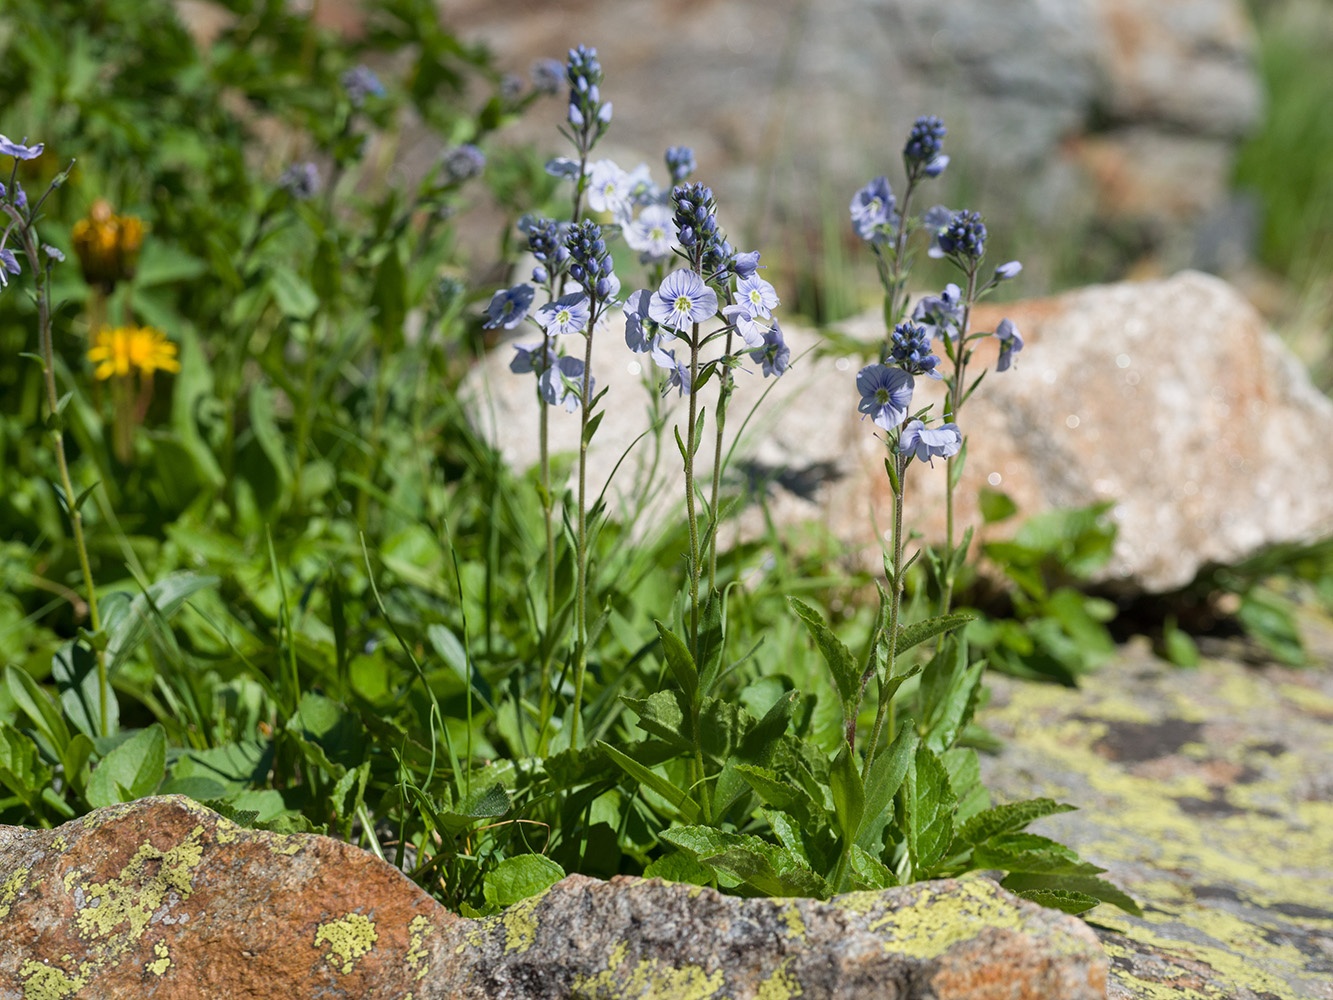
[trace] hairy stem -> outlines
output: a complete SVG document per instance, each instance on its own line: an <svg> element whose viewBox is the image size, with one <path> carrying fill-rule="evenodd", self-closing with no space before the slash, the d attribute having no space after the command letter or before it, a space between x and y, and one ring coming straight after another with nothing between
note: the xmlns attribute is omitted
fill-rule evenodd
<svg viewBox="0 0 1333 1000"><path fill-rule="evenodd" d="M880 679L880 695L874 726L865 753L865 762L863 768L863 782L868 781L870 768L879 745L887 713L892 700L884 697L884 682L892 677L896 668L896 647L899 614L903 589L903 514L908 456L896 454L889 459L894 462L898 483L894 501L893 558L893 577L890 582L889 650L885 676Z"/></svg>

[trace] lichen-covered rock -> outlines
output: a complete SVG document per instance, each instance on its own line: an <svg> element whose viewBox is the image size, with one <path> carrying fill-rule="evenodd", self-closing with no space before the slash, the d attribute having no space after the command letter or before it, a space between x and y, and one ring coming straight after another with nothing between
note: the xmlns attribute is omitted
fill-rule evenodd
<svg viewBox="0 0 1333 1000"><path fill-rule="evenodd" d="M993 703L979 718L1006 742L1002 754L982 761L985 781L1003 801L1045 794L1078 805L1080 810L1041 820L1034 829L1068 844L1109 871L1107 877L1137 898L1145 913L1141 919L1100 908L1089 914L1112 960L1111 1000L1333 1000L1333 670L1333 623L1308 619L1304 637L1316 667L1302 670L1207 658L1194 670L1181 670L1154 658L1146 643L1133 643L1074 691L993 677Z"/></svg>
<svg viewBox="0 0 1333 1000"><path fill-rule="evenodd" d="M943 1000L1090 1000L1104 996L1108 963L1094 935L1077 919L1017 899L984 879L925 883L879 893L850 894L830 901L737 899L703 888L623 877L605 883L576 875L492 918L471 922L447 912L390 866L351 846L323 837L247 831L184 798L169 796L96 811L52 831L0 830L0 1000L310 998L325 1000L501 1000L653 998L672 1000L886 997Z"/></svg>

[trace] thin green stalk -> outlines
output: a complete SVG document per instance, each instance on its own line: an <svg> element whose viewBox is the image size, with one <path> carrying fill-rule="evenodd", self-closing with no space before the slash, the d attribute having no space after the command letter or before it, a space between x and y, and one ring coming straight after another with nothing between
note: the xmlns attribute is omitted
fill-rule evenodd
<svg viewBox="0 0 1333 1000"><path fill-rule="evenodd" d="M894 505L893 554L893 577L890 581L889 652L885 675L880 678L880 696L874 725L865 753L865 762L863 766L863 782L869 781L869 773L882 733L887 712L892 700L884 697L884 684L887 678L893 677L896 667L896 644L899 614L903 589L903 518L907 456L896 454L892 456L897 477Z"/></svg>
<svg viewBox="0 0 1333 1000"><path fill-rule="evenodd" d="M712 518L709 551L708 587L710 595L716 586L716 577L718 534L720 527L719 496L721 471L724 457L723 444L727 404L734 386L731 369L724 367L721 373L718 406L715 420L716 434L711 493L711 506ZM724 358L731 355L733 330L727 330Z"/></svg>
<svg viewBox="0 0 1333 1000"><path fill-rule="evenodd" d="M82 518L76 499L63 442L63 432L59 415L59 400L55 379L54 353L49 298L49 264L43 268L39 254L39 242L35 229L13 205L4 204L4 210L12 220L10 228L16 230L33 273L38 314L41 362L52 426L52 437L61 485L70 519L72 534L86 591L90 625L93 632L100 632L100 615L83 528ZM100 731L104 736L108 730L107 671L105 651L99 648L95 651L99 691L99 711Z"/></svg>
<svg viewBox="0 0 1333 1000"><path fill-rule="evenodd" d="M691 391L689 395L689 414L687 432L686 452L684 463L687 516L689 532L690 618L689 639L691 656L698 662L698 628L699 616L698 599L700 572L700 545L695 495L694 457L697 445L696 435L697 415L697 393L692 391L698 380L699 344L699 323L694 323L690 340L691 354L690 370L691 374Z"/></svg>
<svg viewBox="0 0 1333 1000"><path fill-rule="evenodd" d="M576 649L574 707L571 725L570 748L576 748L582 704L583 686L587 660L587 555L586 488L587 456L589 443L588 426L591 415L591 374L594 328L597 317L597 303L594 297L589 313L580 403L580 445L578 475L577 518Z"/></svg>
<svg viewBox="0 0 1333 1000"><path fill-rule="evenodd" d="M958 411L961 407L965 382L967 355L967 340L971 310L976 289L976 264L969 269L961 324L956 342L949 345L949 353L954 364L954 374L947 398L948 408L944 418L946 422L956 422ZM955 580L953 567L955 527L954 503L955 481L954 468L960 457L952 456L947 459L946 476L946 539L944 557L945 572L941 597L940 614L947 614L950 608Z"/></svg>

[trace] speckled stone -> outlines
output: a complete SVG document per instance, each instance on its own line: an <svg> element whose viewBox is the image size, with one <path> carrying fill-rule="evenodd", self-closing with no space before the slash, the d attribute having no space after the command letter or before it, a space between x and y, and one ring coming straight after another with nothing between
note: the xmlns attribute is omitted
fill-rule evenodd
<svg viewBox="0 0 1333 1000"><path fill-rule="evenodd" d="M686 1000L884 997L888 1000L1093 1000L1106 994L1107 958L1082 921L1020 900L983 878L923 883L878 893L849 894L830 901L739 899L704 888L623 877L604 882L576 875L490 919L467 921L446 911L391 867L356 848L325 837L247 831L178 795L94 811L53 831L0 827L0 1000L310 998L325 1000L531 1000L565 998Z"/></svg>
<svg viewBox="0 0 1333 1000"><path fill-rule="evenodd" d="M979 719L1006 742L1002 753L983 760L983 777L1001 802L1046 795L1080 806L1078 811L1040 820L1034 830L1071 845L1141 903L1145 916L1134 918L1102 906L1088 914L1112 960L1109 998L1119 1000L1333 1000L1333 622L1307 614L1303 633L1313 666L1305 669L1241 664L1234 659L1206 656L1197 669L1178 669L1154 657L1146 642L1130 644L1115 660L1083 680L1077 691L992 677L993 701Z"/></svg>

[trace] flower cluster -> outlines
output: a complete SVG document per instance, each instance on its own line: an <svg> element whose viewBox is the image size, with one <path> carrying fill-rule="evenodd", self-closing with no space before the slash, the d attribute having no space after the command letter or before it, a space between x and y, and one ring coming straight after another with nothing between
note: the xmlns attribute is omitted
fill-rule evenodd
<svg viewBox="0 0 1333 1000"><path fill-rule="evenodd" d="M447 148L442 154L441 163L444 175L448 181L457 184L479 175L485 167L486 158L483 152L475 145L470 142Z"/></svg>
<svg viewBox="0 0 1333 1000"><path fill-rule="evenodd" d="M298 201L307 200L319 192L321 184L318 169L315 163L308 161L294 164L286 168L277 182L279 188Z"/></svg>
<svg viewBox="0 0 1333 1000"><path fill-rule="evenodd" d="M854 194L850 207L850 212L853 226L858 236L872 244L886 243L896 234L901 221L896 208L896 200L886 177L880 175Z"/></svg>
<svg viewBox="0 0 1333 1000"><path fill-rule="evenodd" d="M949 164L949 157L941 153L943 138L948 132L941 120L934 116L921 116L915 121L903 151L903 155L909 178L914 179L918 174L928 177L938 177Z"/></svg>
<svg viewBox="0 0 1333 1000"><path fill-rule="evenodd" d="M695 261L701 261L704 255L719 239L716 217L716 205L711 189L698 183L677 186L673 191L674 219L679 243Z"/></svg>
<svg viewBox="0 0 1333 1000"><path fill-rule="evenodd" d="M677 146L670 146L665 152L665 163L673 185L683 184L697 169L694 151L691 147Z"/></svg>
<svg viewBox="0 0 1333 1000"><path fill-rule="evenodd" d="M940 363L940 358L931 352L931 337L925 328L908 322L902 322L893 329L890 356L896 365L912 375L924 375L935 380L942 379L942 373L937 370Z"/></svg>
<svg viewBox="0 0 1333 1000"><path fill-rule="evenodd" d="M596 49L581 45L569 51L566 67L566 75L571 87L567 115L568 122L573 127L579 148L584 151L590 149L605 130L612 117L612 103L601 101L600 88L603 76Z"/></svg>
<svg viewBox="0 0 1333 1000"><path fill-rule="evenodd" d="M587 295L600 301L604 301L614 298L619 289L619 282L613 271L612 260L599 225L590 221L585 221L573 227L564 244L570 255L569 275L582 286Z"/></svg>
<svg viewBox="0 0 1333 1000"><path fill-rule="evenodd" d="M353 107L359 109L364 106L368 97L384 97L386 92L383 85L373 70L362 63L342 73L340 80L349 101Z"/></svg>
<svg viewBox="0 0 1333 1000"><path fill-rule="evenodd" d="M938 236L938 246L945 255L978 260L983 256L987 232L982 218L979 213L963 210L954 213L945 229Z"/></svg>

